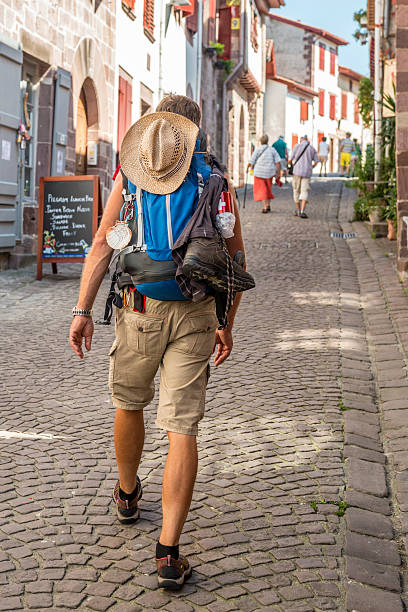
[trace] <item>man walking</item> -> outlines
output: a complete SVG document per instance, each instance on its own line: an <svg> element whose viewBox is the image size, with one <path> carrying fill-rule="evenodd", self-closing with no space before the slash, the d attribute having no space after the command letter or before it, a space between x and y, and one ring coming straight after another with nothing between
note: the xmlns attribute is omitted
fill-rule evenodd
<svg viewBox="0 0 408 612"><path fill-rule="evenodd" d="M340 161L341 171L341 176L344 176L347 170L347 176L350 176L350 171L351 155L355 148L355 144L351 138L351 132L346 132L346 138L341 141L340 149L341 155Z"/></svg>
<svg viewBox="0 0 408 612"><path fill-rule="evenodd" d="M310 185L310 180L313 169L319 161L316 151L309 141L307 134L301 138L301 142L294 147L290 160L293 168L293 179L292 184L294 201L297 208L293 215L303 218L308 218L305 210L309 195Z"/></svg>
<svg viewBox="0 0 408 612"><path fill-rule="evenodd" d="M186 559L179 555L179 540L190 506L197 469L197 437L198 424L204 413L205 392L208 379L208 364L214 345L218 346L214 365L219 366L230 354L233 346L232 327L241 296L237 294L228 316L228 328L216 331L217 323L214 298L208 295L196 302L185 299L174 279L173 297L159 298L160 287L151 290L151 285L165 285L157 282L125 287L123 297L124 307L117 311L115 340L110 351L109 383L116 412L114 428L114 439L119 478L113 494L119 520L123 523L135 522L139 516L138 500L142 497L142 484L137 474L144 443L143 409L154 397L154 377L160 366L161 372L159 407L156 424L168 433L169 448L163 479L162 501L163 519L161 534L156 547L156 560L159 586L177 590L191 574L191 567ZM203 158L197 138L201 115L198 105L188 97L170 95L159 104L157 112L140 119L128 132L132 131L131 158L126 167L134 173L138 216L148 224L149 234L163 230L162 242L166 247L175 242L185 227L180 221L184 213L188 223L197 205L199 180L211 173ZM119 218L122 205L122 178L120 174L116 179L90 252L84 265L79 296L70 332L70 343L77 356L83 358L82 340L90 351L94 328L92 320L92 306L113 253L105 238ZM235 235L226 241L231 256L244 249L235 195L231 193L236 215ZM124 228L119 224L118 238L122 239ZM156 298L149 297L149 290L156 292ZM158 210L164 201L164 208Z"/></svg>
<svg viewBox="0 0 408 612"><path fill-rule="evenodd" d="M319 177L320 175L321 178L323 169L324 169L324 175L326 178L327 174L327 164L329 153L329 145L327 142L327 138L323 136L322 140L319 145L319 152L318 154L320 165L321 163Z"/></svg>
<svg viewBox="0 0 408 612"><path fill-rule="evenodd" d="M284 139L284 135L280 135L278 140L275 141L272 146L277 152L281 159L280 164L281 168L281 172L285 178L285 183L287 183L288 169L288 151L287 144Z"/></svg>

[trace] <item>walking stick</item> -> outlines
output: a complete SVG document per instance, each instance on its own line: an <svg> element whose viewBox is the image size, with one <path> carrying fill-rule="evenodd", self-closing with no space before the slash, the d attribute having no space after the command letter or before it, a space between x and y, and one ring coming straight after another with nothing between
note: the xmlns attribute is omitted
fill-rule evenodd
<svg viewBox="0 0 408 612"><path fill-rule="evenodd" d="M243 203L243 209L245 209L246 198L247 188L248 168L247 167L245 178L244 198Z"/></svg>

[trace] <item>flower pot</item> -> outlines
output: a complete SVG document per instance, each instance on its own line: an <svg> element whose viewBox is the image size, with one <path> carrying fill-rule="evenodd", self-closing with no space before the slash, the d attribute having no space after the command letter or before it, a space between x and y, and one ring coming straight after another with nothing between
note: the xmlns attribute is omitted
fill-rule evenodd
<svg viewBox="0 0 408 612"><path fill-rule="evenodd" d="M396 233L395 224L393 220L391 219L387 219L388 228L388 232L387 237L389 240L396 240Z"/></svg>
<svg viewBox="0 0 408 612"><path fill-rule="evenodd" d="M368 216L369 216L369 220L370 222L375 224L380 222L381 220L381 216L378 207L376 207L371 209Z"/></svg>

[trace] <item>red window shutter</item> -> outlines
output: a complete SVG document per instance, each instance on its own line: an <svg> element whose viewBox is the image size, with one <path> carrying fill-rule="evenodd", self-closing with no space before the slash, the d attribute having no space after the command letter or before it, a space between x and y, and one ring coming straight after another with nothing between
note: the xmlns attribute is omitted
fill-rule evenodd
<svg viewBox="0 0 408 612"><path fill-rule="evenodd" d="M126 5L129 9L133 11L134 9L135 4L135 0L122 0L122 3Z"/></svg>
<svg viewBox="0 0 408 612"><path fill-rule="evenodd" d="M132 88L132 84L123 77L119 76L119 92L118 115L118 135L117 150L119 151L123 139L131 123Z"/></svg>
<svg viewBox="0 0 408 612"><path fill-rule="evenodd" d="M215 19L216 17L216 0L209 0L209 13L208 15L210 19Z"/></svg>
<svg viewBox="0 0 408 612"><path fill-rule="evenodd" d="M348 102L346 93L342 93L341 102L341 115L342 119L347 119L347 104Z"/></svg>
<svg viewBox="0 0 408 612"><path fill-rule="evenodd" d="M324 90L320 90L319 93L319 114L320 116L324 116L325 98L325 94Z"/></svg>
<svg viewBox="0 0 408 612"><path fill-rule="evenodd" d="M320 141L321 143L324 136L324 133L322 132L318 132L318 144L320 144Z"/></svg>
<svg viewBox="0 0 408 612"><path fill-rule="evenodd" d="M319 68L324 71L325 67L325 49L324 45L320 45L319 54Z"/></svg>
<svg viewBox="0 0 408 612"><path fill-rule="evenodd" d="M231 58L231 7L224 7L219 9L219 21L218 42L224 44L224 52L223 56L226 60Z"/></svg>
<svg viewBox="0 0 408 612"><path fill-rule="evenodd" d="M292 134L292 151L293 149L296 145L297 143L298 145L298 135L296 134Z"/></svg>
<svg viewBox="0 0 408 612"><path fill-rule="evenodd" d="M335 70L336 54L334 51L330 50L330 74L335 75Z"/></svg>
<svg viewBox="0 0 408 612"><path fill-rule="evenodd" d="M359 102L357 98L356 98L354 102L354 122L357 124L361 123L360 122L360 117Z"/></svg>
<svg viewBox="0 0 408 612"><path fill-rule="evenodd" d="M198 29L198 19L197 0L189 0L191 5L192 5L192 11L187 18L186 21L187 28L191 31L195 33Z"/></svg>
<svg viewBox="0 0 408 612"><path fill-rule="evenodd" d="M307 121L308 119L308 104L306 101L302 100L301 99L300 106L300 120L303 121Z"/></svg>
<svg viewBox="0 0 408 612"><path fill-rule="evenodd" d="M335 119L336 96L334 95L330 95L330 111L329 115L330 119Z"/></svg>
<svg viewBox="0 0 408 612"><path fill-rule="evenodd" d="M154 0L144 0L144 10L143 25L146 34L147 32L152 38L154 34Z"/></svg>

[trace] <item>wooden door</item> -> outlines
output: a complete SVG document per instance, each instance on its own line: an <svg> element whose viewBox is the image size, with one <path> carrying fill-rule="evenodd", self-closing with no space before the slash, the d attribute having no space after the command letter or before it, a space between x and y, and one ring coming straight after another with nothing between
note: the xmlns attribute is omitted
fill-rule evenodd
<svg viewBox="0 0 408 612"><path fill-rule="evenodd" d="M76 153L76 162L75 175L85 175L87 172L87 152L88 130L86 107L83 90L78 101L77 114L76 137L75 149Z"/></svg>

